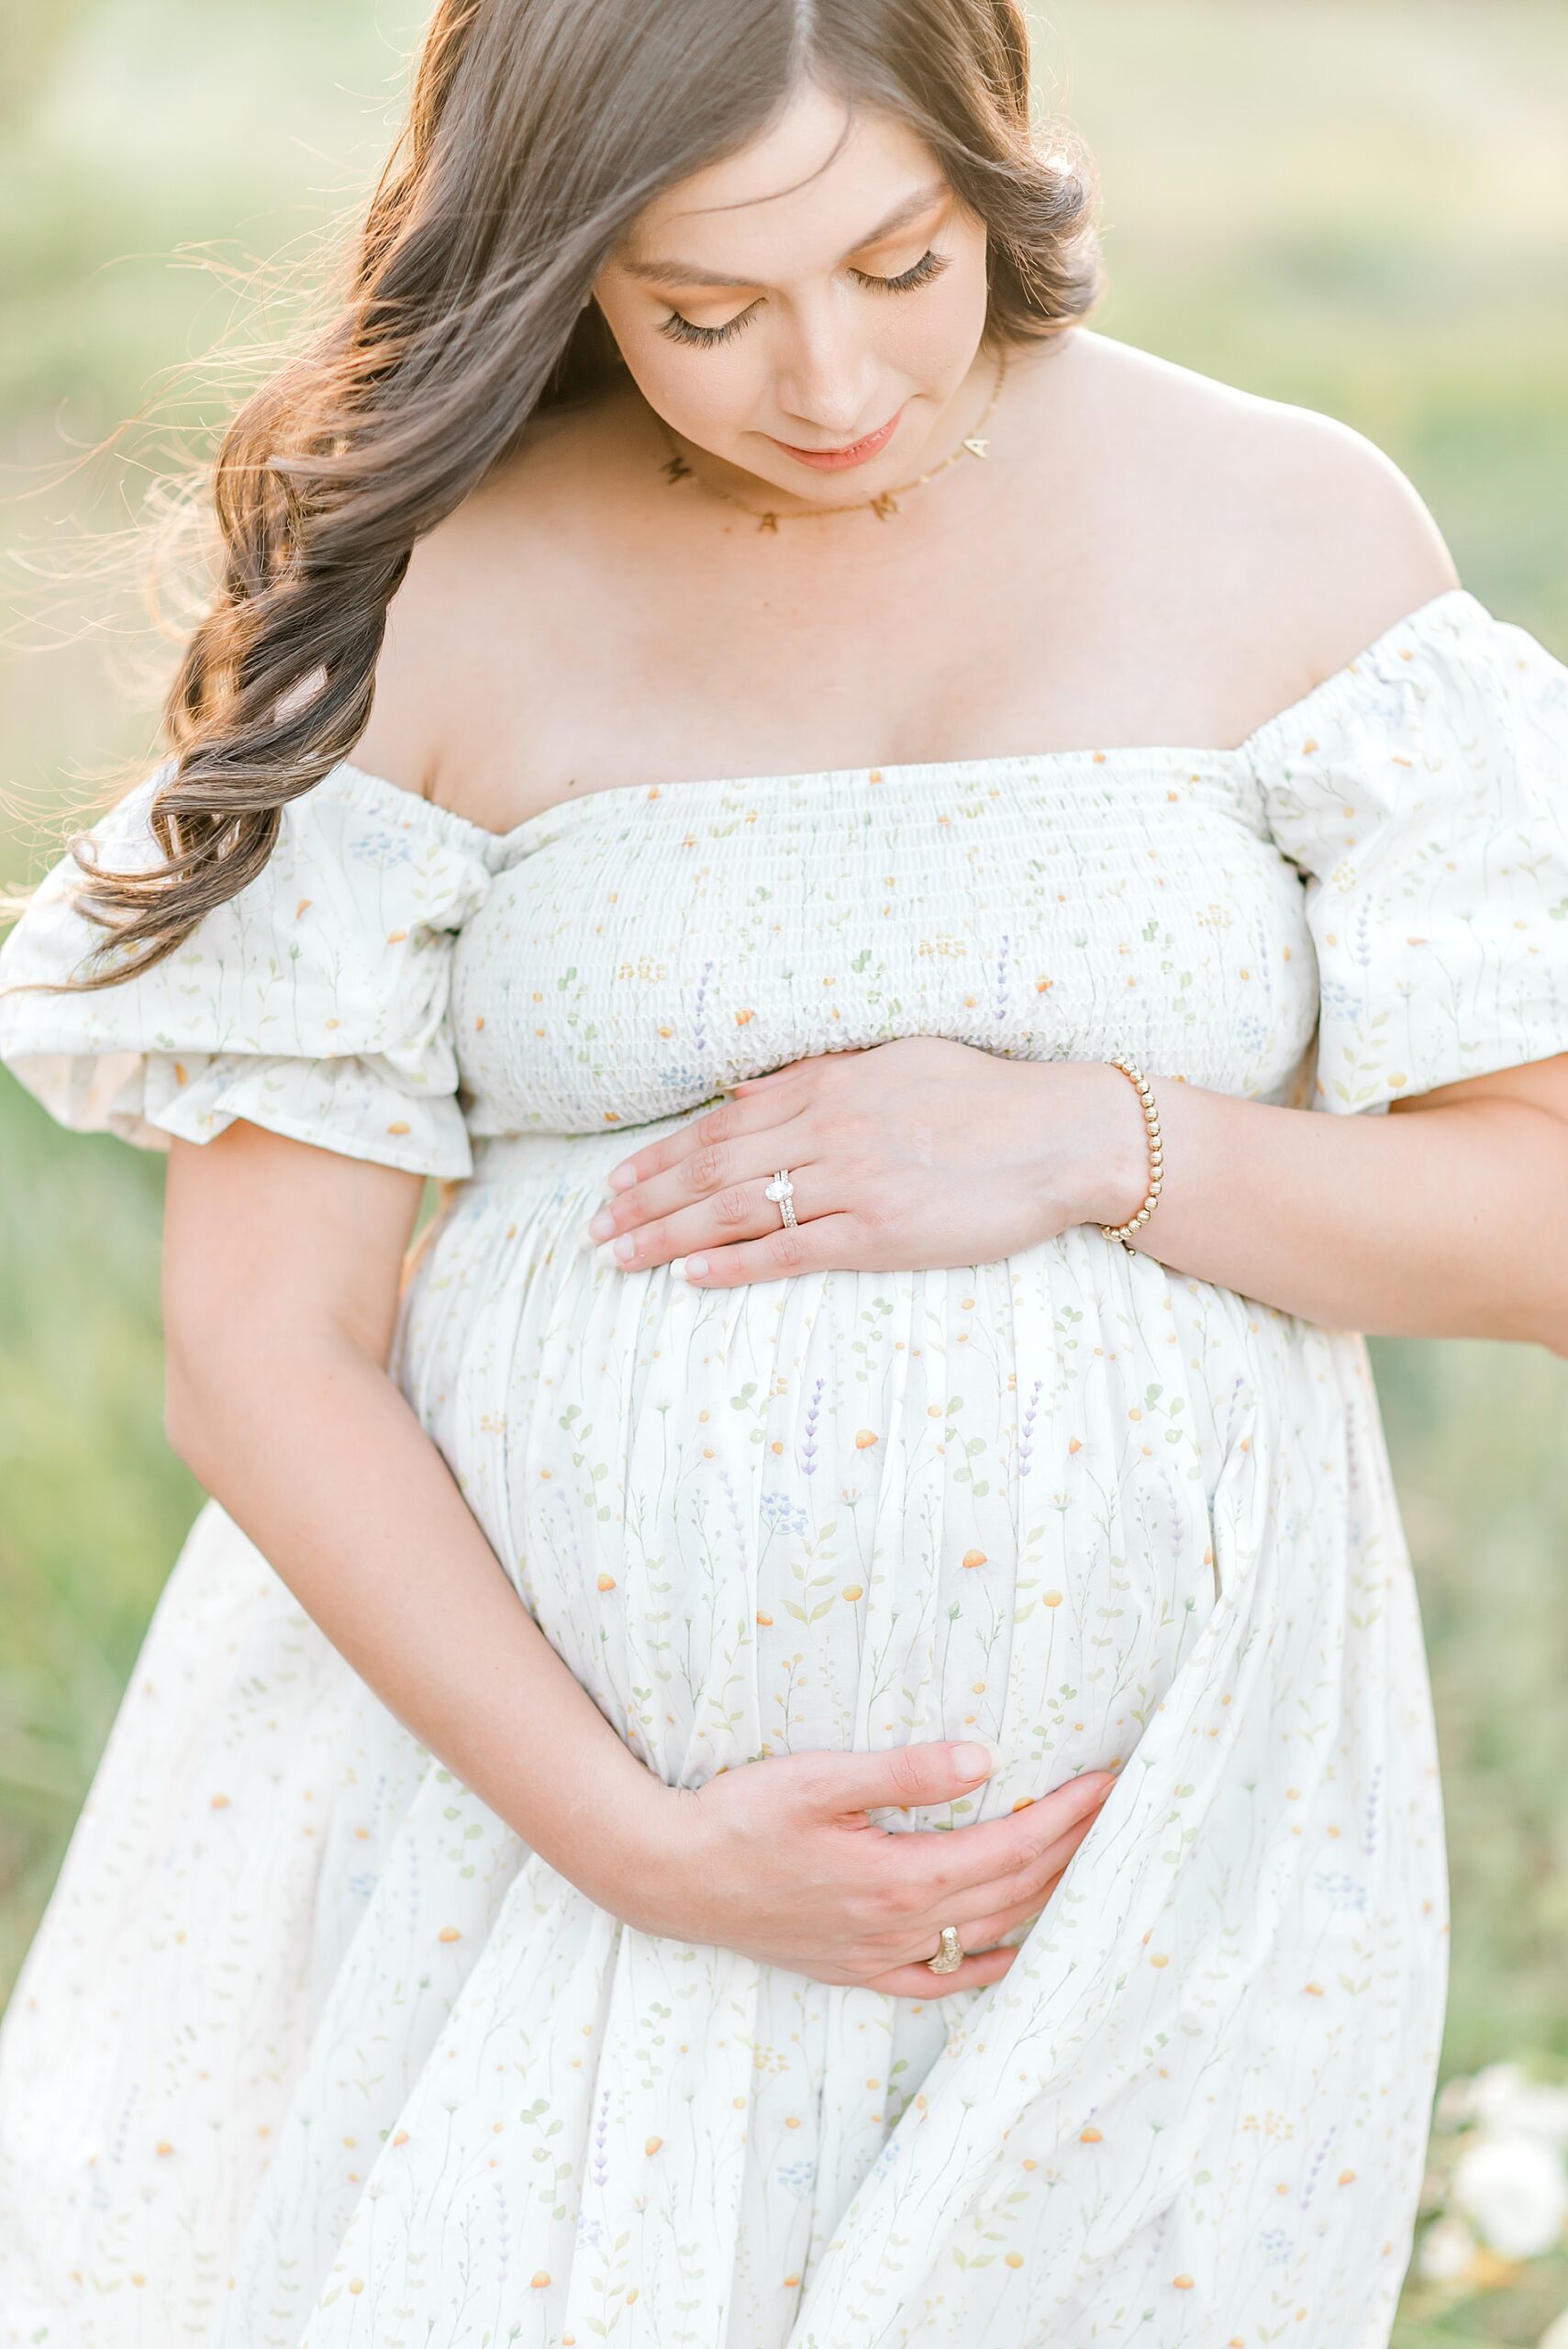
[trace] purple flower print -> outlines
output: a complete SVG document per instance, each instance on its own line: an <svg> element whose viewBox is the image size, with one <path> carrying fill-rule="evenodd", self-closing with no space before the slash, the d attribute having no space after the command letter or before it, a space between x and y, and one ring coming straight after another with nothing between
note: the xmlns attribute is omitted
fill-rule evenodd
<svg viewBox="0 0 1568 2349"><path fill-rule="evenodd" d="M706 1008L707 992L711 975L716 966L711 959L704 964L695 993L693 1008L693 1035L694 1048L700 1056L707 1050L708 1039L706 1022Z"/></svg>
<svg viewBox="0 0 1568 2349"><path fill-rule="evenodd" d="M1309 2204L1318 2183L1324 2162L1339 2132L1337 2125L1330 2128L1319 2143L1313 2155L1302 2187L1301 2207L1305 2210Z"/></svg>
<svg viewBox="0 0 1568 2349"><path fill-rule="evenodd" d="M1029 1474L1032 1464L1032 1437L1042 1384L1038 1378L1034 1383L1020 1429L1018 1447L1018 1475L1021 1480Z"/></svg>
<svg viewBox="0 0 1568 2349"><path fill-rule="evenodd" d="M801 1449L801 1462L803 1473L808 1476L814 1474L817 1464L817 1430L825 1380L820 1375L817 1381L806 1414L805 1432Z"/></svg>
<svg viewBox="0 0 1568 2349"><path fill-rule="evenodd" d="M999 943L993 981L994 1016L998 1022L1004 1020L1007 1014L1010 991L1010 938L1004 933Z"/></svg>

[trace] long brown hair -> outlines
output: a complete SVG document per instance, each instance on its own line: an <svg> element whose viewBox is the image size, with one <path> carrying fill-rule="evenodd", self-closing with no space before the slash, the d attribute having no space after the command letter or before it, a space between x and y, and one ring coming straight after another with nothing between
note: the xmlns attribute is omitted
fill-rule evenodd
<svg viewBox="0 0 1568 2349"><path fill-rule="evenodd" d="M1032 119L1028 35L1019 0L439 0L418 57L409 113L358 232L340 308L313 343L247 400L225 433L211 475L220 571L211 607L192 632L161 714L169 763L150 801L149 823L165 863L119 874L87 861L74 835L77 909L112 933L92 953L117 952L113 967L47 989L117 985L172 953L201 919L260 874L278 838L283 810L346 758L367 725L388 607L417 539L442 520L516 444L535 411L590 400L612 379L618 353L589 289L606 260L651 199L757 136L803 79L909 126L989 230L989 338L1018 341L1048 337L1086 315L1101 294L1092 164L1067 130L1042 139Z"/></svg>

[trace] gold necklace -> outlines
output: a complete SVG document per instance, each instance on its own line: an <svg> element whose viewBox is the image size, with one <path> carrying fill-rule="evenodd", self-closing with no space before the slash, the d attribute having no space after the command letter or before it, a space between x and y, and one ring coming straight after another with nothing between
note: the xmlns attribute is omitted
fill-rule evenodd
<svg viewBox="0 0 1568 2349"><path fill-rule="evenodd" d="M984 461L989 445L982 431L995 409L1006 376L1008 356L1006 344L999 351L997 372L987 405L974 428L948 456L912 481L884 490L872 497L847 504L783 513L756 507L708 483L700 484L717 497L759 518L759 531L776 531L779 522L821 518L869 508L884 520L901 510L899 499L926 484L966 454ZM663 417L655 411L656 420L672 454L662 469L671 485L685 478L700 478L683 454Z"/></svg>

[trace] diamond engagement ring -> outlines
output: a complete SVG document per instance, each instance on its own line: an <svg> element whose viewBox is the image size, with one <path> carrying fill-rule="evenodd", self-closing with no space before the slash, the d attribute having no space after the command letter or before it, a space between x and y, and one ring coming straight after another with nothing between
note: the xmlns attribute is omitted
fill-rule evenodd
<svg viewBox="0 0 1568 2349"><path fill-rule="evenodd" d="M956 1929L951 1925L940 1928L940 1944L938 1954L925 1963L929 1970L937 1975L945 1975L957 1971L962 1965L965 1954Z"/></svg>
<svg viewBox="0 0 1568 2349"><path fill-rule="evenodd" d="M765 1186L764 1197L779 1205L784 1228L796 1228L797 1220L794 1208L794 1188L788 1169L777 1171L773 1180Z"/></svg>

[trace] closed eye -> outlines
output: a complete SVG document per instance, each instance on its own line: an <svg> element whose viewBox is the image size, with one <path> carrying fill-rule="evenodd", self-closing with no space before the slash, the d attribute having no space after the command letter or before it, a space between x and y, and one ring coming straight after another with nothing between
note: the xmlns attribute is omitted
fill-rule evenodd
<svg viewBox="0 0 1568 2349"><path fill-rule="evenodd" d="M678 342L710 348L730 340L753 317L760 305L755 303L719 328L699 327L675 311L659 324L659 330ZM882 293L895 294L913 291L933 281L949 264L950 257L929 250L909 269L896 276L884 277L858 271L850 272L862 284Z"/></svg>
<svg viewBox="0 0 1568 2349"><path fill-rule="evenodd" d="M949 265L950 256L937 253L934 250L929 250L909 270L895 277L878 277L857 272L851 273L866 284L885 292L906 292L930 282Z"/></svg>

